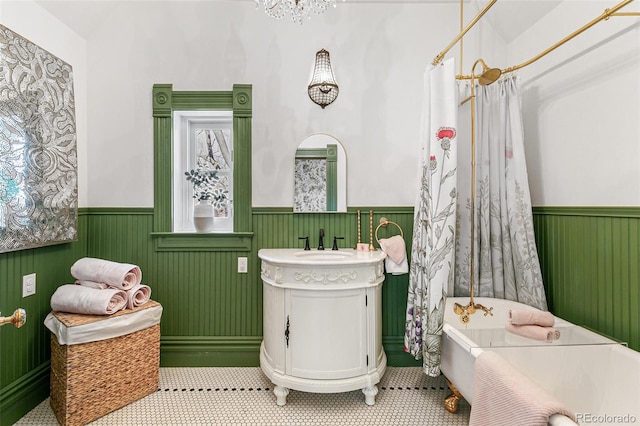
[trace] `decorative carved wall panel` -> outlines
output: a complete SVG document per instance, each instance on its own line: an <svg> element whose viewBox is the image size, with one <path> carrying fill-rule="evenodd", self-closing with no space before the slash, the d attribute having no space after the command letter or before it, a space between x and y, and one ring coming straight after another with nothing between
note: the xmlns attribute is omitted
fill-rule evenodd
<svg viewBox="0 0 640 426"><path fill-rule="evenodd" d="M73 75L71 66L23 37L0 25L0 253L67 242L77 240L77 163L75 109L73 86Z"/></svg>

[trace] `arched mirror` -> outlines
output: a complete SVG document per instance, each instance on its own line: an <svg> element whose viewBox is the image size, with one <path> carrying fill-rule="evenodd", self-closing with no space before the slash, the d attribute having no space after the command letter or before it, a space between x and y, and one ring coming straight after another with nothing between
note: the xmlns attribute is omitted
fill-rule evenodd
<svg viewBox="0 0 640 426"><path fill-rule="evenodd" d="M346 153L341 143L335 137L325 134L315 134L304 139L295 152L294 177L294 212L346 212L347 208L346 197Z"/></svg>

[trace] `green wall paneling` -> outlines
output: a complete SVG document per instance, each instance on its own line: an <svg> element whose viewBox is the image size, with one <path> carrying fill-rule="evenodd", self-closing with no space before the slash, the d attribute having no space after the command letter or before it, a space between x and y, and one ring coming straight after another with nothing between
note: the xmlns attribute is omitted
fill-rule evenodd
<svg viewBox="0 0 640 426"><path fill-rule="evenodd" d="M220 367L224 366L237 367L253 367L259 365L259 351L262 340L262 336L233 336L227 337L185 336L177 337L163 337L161 348L161 365L167 367L182 367L211 366Z"/></svg>
<svg viewBox="0 0 640 426"><path fill-rule="evenodd" d="M0 425L11 424L48 396L49 388L50 333L43 324L44 319L50 311L50 299L57 286L71 282L70 268L74 261L86 254L87 221L83 209L80 208L78 222L79 241L0 254L0 310L4 316L11 315L19 306L27 311L27 323L18 329L8 324L0 328L0 406ZM36 273L36 294L22 298L22 275Z"/></svg>
<svg viewBox="0 0 640 426"><path fill-rule="evenodd" d="M344 213L293 213L291 208L255 208L252 215L254 234L251 251L155 251L152 233L153 227L153 209L103 209L91 208L88 213L90 221L88 256L140 265L144 282L152 288L152 298L163 305L161 328L162 366L201 365L258 365L258 354L262 333L262 284L260 278L260 262L256 254L262 247L302 247L298 237L308 235L313 248L317 248L319 228L325 229L325 246L330 248L334 236L346 238L338 241L339 247L355 247L357 240L356 208ZM408 281L408 275L400 276L389 276L383 287L383 342L389 353L390 365L404 365L414 362L411 356L403 352L402 342ZM412 208L378 208L380 212L374 214L374 231L380 217L385 216L400 225L406 234L410 235L413 218ZM369 242L369 210L363 208L361 226L362 242ZM248 274L237 274L237 259L247 255L249 263ZM380 229L379 238L397 234L397 228Z"/></svg>
<svg viewBox="0 0 640 426"><path fill-rule="evenodd" d="M259 282L259 269L251 267L246 275L237 273L237 258L241 256L252 258L252 253L244 251L186 251L181 249L162 251L156 251L151 233L153 229L153 209L91 209L91 228L88 256L135 264L141 267L143 283L152 288L152 298L163 305L161 325L161 365L166 366L190 365L195 366L227 365L238 359L246 364L250 358L257 366L257 347L255 342L261 340L262 303Z"/></svg>
<svg viewBox="0 0 640 426"><path fill-rule="evenodd" d="M302 247L299 236L309 236L312 249L317 247L319 228L325 229L325 245L329 247L334 236L345 237L338 241L340 247L354 247L357 241L356 208L349 208L346 213L293 213L291 208L253 208L251 217L254 234L248 251L155 251L153 236L153 208L86 208L79 211L79 242L0 254L0 308L5 316L18 307L27 308L28 322L21 330L6 326L0 328L0 425L11 424L48 395L49 333L42 324L50 309L49 300L56 287L71 280L69 268L76 259L87 256L137 264L143 271L143 282L152 287L152 297L163 305L161 332L162 366L258 365L258 353L262 332L262 288L258 250L264 247ZM537 244L550 308L557 315L628 343L631 348L640 351L640 301L638 259L640 248L640 208L537 207L533 210ZM391 366L416 365L422 364L402 351L408 275L387 276L383 288L383 342ZM402 226L409 251L413 219L413 208L374 207L374 230L382 215ZM35 296L21 298L22 275L37 272L37 292ZM361 207L361 241L369 243L369 207ZM249 256L249 273L236 273L238 256ZM395 226L380 229L379 238L395 235Z"/></svg>
<svg viewBox="0 0 640 426"><path fill-rule="evenodd" d="M533 211L537 244L550 310L555 314L573 323L584 326L627 343L633 349L640 350L640 273L638 264L640 248L640 208L622 207L535 207Z"/></svg>

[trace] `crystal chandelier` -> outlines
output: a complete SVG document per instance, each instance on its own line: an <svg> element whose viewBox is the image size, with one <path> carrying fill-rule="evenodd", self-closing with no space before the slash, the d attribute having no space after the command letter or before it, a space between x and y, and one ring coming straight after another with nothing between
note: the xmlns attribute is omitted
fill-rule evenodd
<svg viewBox="0 0 640 426"><path fill-rule="evenodd" d="M257 8L262 3L267 14L277 19L290 15L293 22L301 24L304 18L310 19L312 14L321 14L331 5L336 6L337 0L255 0Z"/></svg>
<svg viewBox="0 0 640 426"><path fill-rule="evenodd" d="M322 107L323 109L337 98L339 92L339 88L335 80L331 65L329 51L322 49L316 53L316 60L312 80L308 87L308 94L311 100Z"/></svg>

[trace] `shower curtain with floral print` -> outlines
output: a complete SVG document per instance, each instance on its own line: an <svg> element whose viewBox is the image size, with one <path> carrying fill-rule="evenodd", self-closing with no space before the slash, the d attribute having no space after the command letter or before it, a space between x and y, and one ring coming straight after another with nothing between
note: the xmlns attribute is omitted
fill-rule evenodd
<svg viewBox="0 0 640 426"><path fill-rule="evenodd" d="M454 248L456 229L457 169L457 99L454 60L450 59L437 66L428 66L424 75L424 84L421 138L421 148L419 189L414 212L413 233L404 343L404 350L418 359L423 359L424 372L430 376L438 376L440 372L440 347L447 288L451 286L454 275Z"/></svg>
<svg viewBox="0 0 640 426"><path fill-rule="evenodd" d="M525 159L520 90L518 76L513 75L504 77L489 86L476 86L476 162L474 254L474 296L483 296L518 301L546 311L547 306L534 235L530 196ZM457 232L454 296L469 296L470 260L470 213L471 181L469 167L462 167L470 157L470 137L463 137L460 142L460 164L458 210L459 220ZM466 117L470 108L460 109L460 117ZM469 92L468 83L461 83L461 91Z"/></svg>

